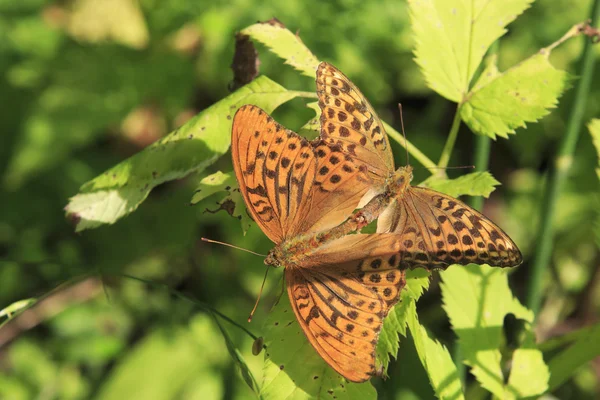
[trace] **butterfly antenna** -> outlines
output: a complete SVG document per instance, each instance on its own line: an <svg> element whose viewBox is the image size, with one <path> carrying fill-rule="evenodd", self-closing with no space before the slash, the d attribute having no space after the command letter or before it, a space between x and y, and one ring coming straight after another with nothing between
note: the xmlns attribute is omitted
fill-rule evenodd
<svg viewBox="0 0 600 400"><path fill-rule="evenodd" d="M248 322L251 322L254 314L256 310L259 303L267 277L270 267L267 267L266 270L265 274L259 293L255 304L248 318Z"/></svg>
<svg viewBox="0 0 600 400"><path fill-rule="evenodd" d="M405 141L405 146L406 153L407 165L410 165L409 159L409 155L408 148L407 140L404 128L403 119L402 104L400 103L398 103L400 117L402 133Z"/></svg>
<svg viewBox="0 0 600 400"><path fill-rule="evenodd" d="M266 255L254 252L250 250L243 248L227 243L214 240L202 237L201 240L206 242L223 245L226 246L240 250L259 256L264 257L266 257Z"/></svg>

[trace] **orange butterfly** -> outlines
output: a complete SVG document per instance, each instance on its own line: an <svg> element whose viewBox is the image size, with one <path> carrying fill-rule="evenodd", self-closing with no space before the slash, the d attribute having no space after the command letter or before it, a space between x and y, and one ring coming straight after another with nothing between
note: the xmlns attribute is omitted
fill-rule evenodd
<svg viewBox="0 0 600 400"><path fill-rule="evenodd" d="M355 85L340 70L323 61L318 67L316 81L321 113L321 138L331 146L338 146L343 154L353 157L357 164L365 166L374 184L374 192L381 193L367 204L359 214L370 222L379 216L377 232L392 232L400 235L393 239L401 242L399 267L445 268L452 264L489 264L493 266L508 267L519 266L522 261L521 253L509 236L485 216L458 200L449 196L427 188L411 186L412 167L404 166L395 171L393 157L383 125L366 99Z"/></svg>
<svg viewBox="0 0 600 400"><path fill-rule="evenodd" d="M321 108L321 139L310 142L276 123L265 112L254 106L243 106L235 115L232 132L232 154L235 173L248 209L265 234L276 244L265 261L266 265L284 266L288 292L293 310L308 340L329 365L350 381L363 382L376 373L375 349L384 318L397 300L405 282L403 267L439 268L455 263L483 262L479 250L473 258L467 248L456 258L456 250L464 248L447 233L448 222L456 232L457 222L467 218L470 229L478 233L486 245L493 243L518 252L513 242L496 226L480 214L448 196L427 189L410 187L411 171L409 166L394 172L392 155L381 123L364 97L346 77L329 64L321 63L317 72L317 85ZM348 235L381 215L378 229L394 233L360 234ZM350 215L368 190L379 193L357 213ZM439 235L444 238L448 256L439 253ZM501 237L488 236L488 228ZM462 236L455 236L464 243L464 231ZM493 260L499 259L489 250Z"/></svg>

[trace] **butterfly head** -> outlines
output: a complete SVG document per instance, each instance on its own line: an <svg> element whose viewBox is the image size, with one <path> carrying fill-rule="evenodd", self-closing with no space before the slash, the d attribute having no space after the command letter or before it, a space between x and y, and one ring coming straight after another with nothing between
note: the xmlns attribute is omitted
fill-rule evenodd
<svg viewBox="0 0 600 400"><path fill-rule="evenodd" d="M409 186L413 178L412 169L411 165L407 165L399 168L387 178L386 186L392 190L389 190L397 195L403 193L405 189Z"/></svg>
<svg viewBox="0 0 600 400"><path fill-rule="evenodd" d="M277 246L272 249L271 249L267 255L267 256L264 261L265 265L277 268L283 265L281 261L283 257L280 246Z"/></svg>

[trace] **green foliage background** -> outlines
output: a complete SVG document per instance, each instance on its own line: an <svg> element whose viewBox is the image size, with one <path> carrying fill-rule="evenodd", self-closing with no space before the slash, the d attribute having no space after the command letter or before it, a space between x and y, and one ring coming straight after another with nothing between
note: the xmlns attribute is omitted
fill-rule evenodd
<svg viewBox="0 0 600 400"><path fill-rule="evenodd" d="M182 125L193 116L229 95L235 32L261 20L277 17L320 59L334 63L360 87L384 120L399 128L397 103L401 101L408 140L432 160L439 159L457 106L430 90L413 56L414 44L407 5L401 1L259 1L208 2L184 0L96 1L0 0L0 81L2 134L0 138L0 311L0 399L155 398L243 399L256 397L251 388L262 387L263 355L252 356L252 337L214 314L215 309L259 336L272 331L262 325L281 317L269 311L281 291L280 272L272 273L253 323L245 323L265 271L260 257L199 241L203 236L266 253L272 245L253 224L244 236L238 220L216 210L218 197L198 197L188 206L201 180L215 172L232 170L229 157L227 136L214 141L211 148L196 148L184 140L190 133L185 127L155 146L172 152L166 165L148 165L143 156L136 158L137 169L159 172L129 186L127 194L147 199L131 214L115 223L76 233L74 222L65 219L63 207L81 188L116 186L131 170L102 174ZM596 121L582 132L554 220L555 237L550 267L542 282L545 297L534 327L544 358L551 370L550 387L558 398L596 399L600 367L597 360L587 363L586 353L598 354L599 329L577 329L597 322L600 306L599 268L600 222L598 207L598 130ZM492 143L490 172L501 184L486 202L485 212L507 230L524 253L525 263L508 276L513 295L525 302L537 240L540 207L546 173L570 115L575 92L568 90L548 116ZM448 316L455 328L468 317L472 303L445 298L443 313L438 275L434 274L430 287L417 304L418 319L407 321L413 340L401 339L399 357L388 366L388 381L373 380L380 398L433 398L431 367L420 357L424 348L440 352L441 344L428 338L423 326L456 357L456 334L462 342L468 332L450 329ZM588 18L591 0L539 0L513 22L498 49L499 71L504 71L560 38L571 26ZM314 83L259 44L262 77L256 88L283 93L284 88L314 93ZM504 307L520 319L505 318L500 352L489 355L506 361L517 347L534 348L525 312L511 302ZM315 115L296 94L287 92L271 102L272 109L293 98L275 111L275 118L296 131ZM550 60L555 67L577 76L583 40L573 39L554 49ZM473 164L474 135L463 125L449 165ZM475 367L466 380L465 398L486 398L491 383L484 383ZM600 79L594 80L590 89L583 121L600 116ZM404 150L394 146L398 166L405 163ZM416 183L427 178L428 170L416 170ZM205 159L207 170L188 176ZM282 397L280 385L264 396ZM495 128L502 137L516 126ZM392 321L397 331L405 333L404 322ZM214 124L209 112L199 123ZM447 171L452 178L464 175L464 171ZM372 395L372 389L357 389L360 395ZM452 308L466 310L463 316L452 314ZM186 163L193 154L199 158L197 163ZM473 363L468 350L462 357Z"/></svg>

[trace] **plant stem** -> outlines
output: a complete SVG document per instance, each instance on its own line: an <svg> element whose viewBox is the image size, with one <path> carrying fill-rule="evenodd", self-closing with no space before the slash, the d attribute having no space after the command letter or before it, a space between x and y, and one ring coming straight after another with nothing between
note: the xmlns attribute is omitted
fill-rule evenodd
<svg viewBox="0 0 600 400"><path fill-rule="evenodd" d="M476 172L487 171L489 164L489 160L491 148L491 140L488 136L480 135L475 135L475 152L473 160ZM469 204L475 209L481 211L485 200L483 196L474 196L469 199Z"/></svg>
<svg viewBox="0 0 600 400"><path fill-rule="evenodd" d="M443 168L447 167L455 144L460 126L461 120L460 109L461 111L461 104L457 105L457 106L453 122L445 145L443 150L439 161L437 165Z"/></svg>
<svg viewBox="0 0 600 400"><path fill-rule="evenodd" d="M551 258L554 233L553 225L557 199L568 173L573 160L573 155L582 125L583 116L591 84L595 57L590 38L584 37L585 45L581 60L581 78L578 83L570 116L567 125L565 134L562 139L559 149L549 170L541 210L537 246L534 256L528 291L527 306L537 315L540 308L542 297L542 280ZM600 15L600 0L595 0L592 6L591 16L592 20L592 26L596 26Z"/></svg>
<svg viewBox="0 0 600 400"><path fill-rule="evenodd" d="M489 166L489 162L491 147L491 140L488 136L475 134L475 150L473 159L473 163L477 172L482 172L487 170ZM469 204L475 209L481 211L484 203L484 198L481 196L476 196L469 199ZM487 53L488 57L496 55L497 56L499 48L499 39L492 44Z"/></svg>
<svg viewBox="0 0 600 400"><path fill-rule="evenodd" d="M383 122L384 127L388 135L397 142L403 147L407 149L411 156L417 160L420 164L427 168L437 168L436 164L418 149L408 141L397 131L388 124Z"/></svg>

